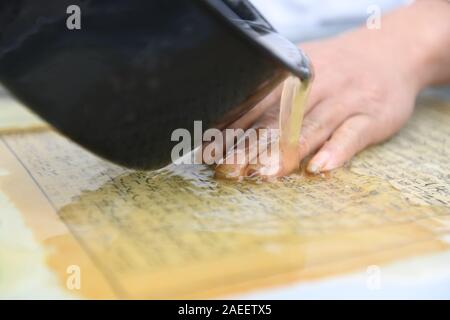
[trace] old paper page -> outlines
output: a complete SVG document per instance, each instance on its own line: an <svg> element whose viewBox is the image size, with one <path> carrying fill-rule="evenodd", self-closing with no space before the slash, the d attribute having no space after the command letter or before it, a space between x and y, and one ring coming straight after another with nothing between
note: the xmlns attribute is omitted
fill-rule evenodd
<svg viewBox="0 0 450 320"><path fill-rule="evenodd" d="M215 297L260 287L333 275L418 255L449 250L450 222L450 104L427 101L420 106L406 128L388 142L365 151L354 160L350 168L341 169L326 177L309 177L299 173L273 183L230 182L214 180L212 170L203 166L174 166L153 172L141 172L126 170L95 157L52 130L4 134L0 137L0 188L23 215L38 240L50 248L47 260L49 266L59 275L62 287L67 285L68 267L80 267L82 278L80 296L94 298L196 298Z"/></svg>

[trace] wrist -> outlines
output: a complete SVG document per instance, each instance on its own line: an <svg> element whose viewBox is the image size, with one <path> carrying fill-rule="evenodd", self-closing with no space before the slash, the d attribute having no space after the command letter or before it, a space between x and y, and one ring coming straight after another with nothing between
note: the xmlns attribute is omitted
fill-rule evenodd
<svg viewBox="0 0 450 320"><path fill-rule="evenodd" d="M396 10L382 17L380 29L371 30L365 27L343 37L357 37L366 44L366 49L377 53L387 63L394 68L406 85L413 87L417 92L427 86L441 83L449 80L450 70L450 3L445 0L417 0L410 5Z"/></svg>
<svg viewBox="0 0 450 320"><path fill-rule="evenodd" d="M417 0L412 4L403 10L403 17L397 21L403 20L400 33L406 41L398 39L399 43L406 43L402 51L409 66L408 69L409 77L415 78L419 90L431 85L440 84L450 80L450 2L446 0Z"/></svg>

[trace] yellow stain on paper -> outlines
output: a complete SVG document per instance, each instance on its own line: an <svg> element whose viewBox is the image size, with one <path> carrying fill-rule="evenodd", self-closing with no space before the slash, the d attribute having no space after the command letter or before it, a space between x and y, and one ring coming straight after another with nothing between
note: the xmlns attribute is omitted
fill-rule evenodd
<svg viewBox="0 0 450 320"><path fill-rule="evenodd" d="M37 239L49 246L48 264L59 275L63 287L67 280L67 266L78 265L82 273L81 296L91 298L200 298L221 296L261 287L343 273L426 253L448 250L450 245L442 239L450 233L450 109L448 105L428 102L425 107L419 107L407 127L391 140L362 153L354 160L350 169L340 169L327 178L305 176L299 173L272 183L233 182L213 180L211 169L201 166L177 166L153 172L128 171L99 159L52 131L11 134L0 136L0 167L10 173L0 178L0 186L22 213Z"/></svg>

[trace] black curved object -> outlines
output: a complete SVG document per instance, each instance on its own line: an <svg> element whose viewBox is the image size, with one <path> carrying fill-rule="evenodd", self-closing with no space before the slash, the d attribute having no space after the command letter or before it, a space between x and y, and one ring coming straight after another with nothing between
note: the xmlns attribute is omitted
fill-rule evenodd
<svg viewBox="0 0 450 320"><path fill-rule="evenodd" d="M230 121L251 108L251 97L263 96L290 71L303 79L311 78L309 62L296 47L276 34L275 30L247 1L241 0L54 0L1 0L0 5L0 82L29 107L68 137L95 153L111 161L133 168L152 169L161 167L169 163L171 150L175 142L171 142L171 133L178 128L193 130L193 120L203 120L204 128L213 126L224 114L230 114ZM81 30L69 30L66 26L68 5L78 5L81 10Z"/></svg>

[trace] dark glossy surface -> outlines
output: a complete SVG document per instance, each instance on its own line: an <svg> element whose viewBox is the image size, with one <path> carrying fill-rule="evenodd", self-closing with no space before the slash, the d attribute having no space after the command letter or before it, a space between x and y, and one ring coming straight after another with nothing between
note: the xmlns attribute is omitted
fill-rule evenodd
<svg viewBox="0 0 450 320"><path fill-rule="evenodd" d="M276 60L276 54L256 41L260 35L269 33L271 27L266 25L262 33L246 25L247 31L239 31L242 26L236 25L237 18L230 23L230 12L223 14L211 3L193 0L150 1L146 0L69 1L59 0L1 0L0 8L0 81L15 95L36 112L67 136L102 157L129 167L151 169L169 164L171 149L176 142L171 142L171 133L178 128L192 129L194 120L202 120L205 130L239 105L241 109L236 116L252 106L245 104L246 99L258 93L264 83L271 79L279 79L289 66L282 58ZM82 15L82 30L68 30L66 26L66 7L72 4L80 5ZM292 72L300 70L293 67Z"/></svg>

